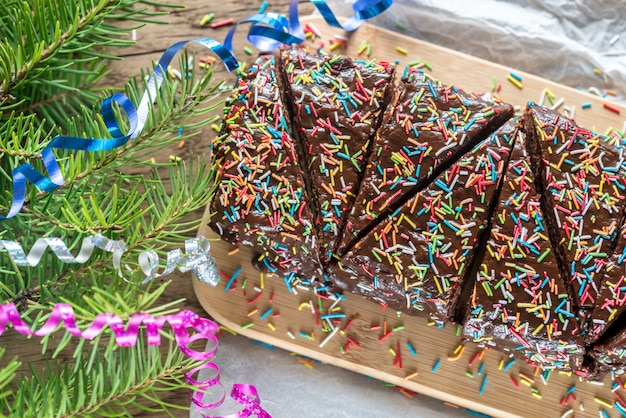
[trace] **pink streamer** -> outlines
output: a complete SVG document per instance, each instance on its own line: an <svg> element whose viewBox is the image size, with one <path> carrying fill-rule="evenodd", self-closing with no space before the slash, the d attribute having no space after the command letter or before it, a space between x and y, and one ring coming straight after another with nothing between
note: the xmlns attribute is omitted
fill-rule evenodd
<svg viewBox="0 0 626 418"><path fill-rule="evenodd" d="M175 314L166 315L156 318L146 313L132 314L126 327L120 317L114 314L98 314L91 324L83 331L77 326L74 311L70 305L63 303L56 304L46 322L36 331L32 330L24 321L15 305L10 303L0 305L0 335L2 335L10 323L18 333L26 335L44 336L53 333L61 324L73 336L90 340L100 334L107 325L113 332L116 343L121 347L128 347L136 345L142 325L145 329L148 345L160 345L161 341L159 332L167 322L171 325L179 349L189 358L201 361L208 361L216 356L218 345L216 334L219 328L215 322L201 317L188 309ZM198 408L211 409L219 407L225 400L224 394L215 403L202 403L202 397L209 388L218 387L223 393L223 386L220 380L219 368L214 362L208 362L185 373L186 382L199 388L189 395L192 401ZM260 405L260 398L254 386L245 384L234 384L230 396L243 406L242 410L235 414L210 418L234 418L254 416L265 418L272 418ZM207 351L198 351L190 349L188 345L197 339L205 339L213 342L213 348ZM196 381L191 377L197 372L205 368L215 370L216 376L204 381ZM192 336L188 331L189 327L196 331Z"/></svg>

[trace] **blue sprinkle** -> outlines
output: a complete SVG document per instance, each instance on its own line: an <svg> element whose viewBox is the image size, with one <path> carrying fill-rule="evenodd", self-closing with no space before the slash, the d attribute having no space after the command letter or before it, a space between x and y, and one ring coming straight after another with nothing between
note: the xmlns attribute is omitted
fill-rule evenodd
<svg viewBox="0 0 626 418"><path fill-rule="evenodd" d="M240 266L231 277L225 286L224 290L226 291L224 292L228 292L232 284L238 276L241 273L242 269Z"/></svg>

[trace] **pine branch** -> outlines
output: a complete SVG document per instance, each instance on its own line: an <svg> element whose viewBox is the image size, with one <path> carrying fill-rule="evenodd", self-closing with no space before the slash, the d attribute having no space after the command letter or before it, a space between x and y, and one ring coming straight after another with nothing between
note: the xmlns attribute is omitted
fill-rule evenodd
<svg viewBox="0 0 626 418"><path fill-rule="evenodd" d="M97 250L85 264L65 264L48 251L35 268L16 267L6 252L0 252L0 301L13 300L33 324L41 324L49 315L49 306L60 301L72 304L80 324L86 324L99 312L113 312L126 319L133 312L153 312L155 316L175 311L174 304L158 305L159 297L170 282L153 281L146 286L139 285L144 276L137 264L137 256L144 250L156 250L162 257L170 246L180 248L203 220L187 216L202 210L214 192L214 174L205 155L186 162L150 162L154 152L182 139L196 141L201 129L215 120L205 116L223 105L212 72L193 71L192 76L177 80L166 79L158 93L143 132L125 146L102 153L54 151L66 182L53 193L44 193L30 186L22 213L0 224L0 238L19 241L26 250L41 236L60 237L75 255L86 236L98 231L113 239L125 239L128 249L121 262L135 269L119 278L108 253ZM38 156L56 134L101 139L110 135L99 113L99 104L108 93L92 87L106 71L106 62L115 58L110 47L126 45L128 31L161 16L162 12L152 12L150 0L59 0L5 0L7 13L0 17L0 121L0 211L6 213L12 201L12 169L27 161L44 173ZM93 341L77 340L66 334L43 338L42 353L53 358L44 371L32 369L20 378L13 379L10 372L20 365L17 359L0 371L0 413L22 416L79 415L130 416L136 408L158 411L179 407L160 400L162 391L187 387L181 372L199 364L184 357L169 337L169 345L158 348L148 347L144 339L135 347L119 349L108 330ZM136 105L146 87L143 77L128 83L125 92ZM138 168L152 167L151 176L131 174ZM131 22L128 28L117 27L119 20ZM121 125L129 122L118 112L116 116ZM189 63L186 55L181 58L181 68ZM72 350L70 362L66 361L68 350Z"/></svg>
<svg viewBox="0 0 626 418"><path fill-rule="evenodd" d="M180 247L186 238L200 226L202 219L184 220L187 214L203 210L212 194L213 176L205 157L188 167L185 163L154 164L153 177L127 175L119 169L138 165L137 160L148 159L138 156L180 140L178 126L189 132L188 137L195 136L198 129L212 122L211 118L197 120L198 116L221 106L216 91L217 87L211 83L213 72L207 72L196 82L193 77L182 82L166 80L154 107L160 111L151 115L144 131L131 146L122 147L100 156L93 153L58 155L67 181L55 193L46 195L33 189L21 216L5 221L6 229L0 231L0 237L22 241L26 247L44 233L60 237L76 251L86 234L103 233L113 239L124 239L129 250L123 262L137 268L138 253L150 249L163 254L167 244ZM115 281L117 276L106 256L94 257L86 264L79 266L62 264L50 253L37 267L18 271L12 287L0 287L1 300L21 301L26 292L29 299L44 303L63 297L79 296L81 292L86 292L106 279L93 277L94 270ZM88 134L95 136L92 127L104 134L106 130L101 121L95 121L85 109L83 118L74 120L69 133L77 136L80 125L86 127ZM137 101L143 87L131 82L126 92ZM170 171L165 175L160 173L164 168ZM9 258L0 252L0 260ZM136 277L132 279L141 281L144 277ZM188 62L183 55L181 62Z"/></svg>
<svg viewBox="0 0 626 418"><path fill-rule="evenodd" d="M170 391L174 388L191 388L184 380L183 371L196 367L202 363L185 357L176 347L175 343L170 339L164 348L147 345L145 335L141 332L136 346L123 348L116 347L115 342L105 337L97 337L92 343L90 349L80 351L79 357L70 363L48 361L46 367L43 371L31 369L29 376L23 376L18 386L0 401L0 412L16 417L33 416L39 417L110 416L132 416L137 409L158 411L162 412L171 408L182 409L187 407L169 403L161 399L163 393Z"/></svg>
<svg viewBox="0 0 626 418"><path fill-rule="evenodd" d="M51 128L56 123L64 123L76 110L80 104L93 103L98 90L91 87L93 83L102 80L107 74L104 69L109 61L119 58L111 53L114 48L131 45L135 42L128 39L129 32L142 26L146 23L165 23L152 18L167 14L154 11L146 6L176 7L171 5L139 0L83 0L79 3L69 0L54 2L47 0L32 0L31 2L11 1L6 6L6 17L0 20L0 31L5 35L0 43L0 110L15 110L19 112L39 111L40 120ZM132 26L126 27L110 24L111 20L133 22ZM62 98L61 102L50 101L54 96ZM50 28L50 22L54 22L54 27Z"/></svg>

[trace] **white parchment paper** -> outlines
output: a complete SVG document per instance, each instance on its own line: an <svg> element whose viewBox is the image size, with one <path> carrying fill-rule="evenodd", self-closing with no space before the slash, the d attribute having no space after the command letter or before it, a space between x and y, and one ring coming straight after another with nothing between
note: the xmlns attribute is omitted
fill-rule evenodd
<svg viewBox="0 0 626 418"><path fill-rule="evenodd" d="M246 383L255 385L261 398L261 405L274 418L290 418L294 417L311 418L432 418L473 417L461 408L457 409L447 406L438 400L421 395L411 398L404 395L397 390L385 386L384 382L337 367L316 362L311 370L288 352L277 348L270 348L240 335L236 336L226 333L219 340L218 353L215 360L221 370L221 379L228 392L233 383ZM217 410L206 412L212 416L233 414L242 408L230 398ZM201 418L201 414L192 404L190 418ZM208 374L201 374L201 378L208 379ZM490 390L498 390L494 386Z"/></svg>
<svg viewBox="0 0 626 418"><path fill-rule="evenodd" d="M626 0L452 0L439 1L431 0L395 0L393 5L382 15L373 19L371 23L427 41L547 78L575 88L587 89L592 88L617 90L617 100L626 101ZM333 3L335 9L345 14L351 13L350 0ZM406 26L406 30L398 30L397 23ZM593 69L599 69L601 73L597 74Z"/></svg>

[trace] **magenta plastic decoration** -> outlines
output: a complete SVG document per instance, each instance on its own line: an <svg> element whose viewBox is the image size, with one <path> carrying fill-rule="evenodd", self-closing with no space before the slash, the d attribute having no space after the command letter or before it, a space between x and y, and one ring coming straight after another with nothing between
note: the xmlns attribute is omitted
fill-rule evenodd
<svg viewBox="0 0 626 418"><path fill-rule="evenodd" d="M208 362L184 374L187 382L197 387L196 392L190 396L194 403L201 407L215 408L223 404L224 395L217 402L205 405L201 401L204 392L215 386L222 387L219 377L219 367L211 361L217 353L218 341L216 334L219 329L219 325L188 310L184 310L178 313L156 317L146 313L139 313L131 315L126 326L120 317L111 313L98 314L88 327L82 331L77 325L74 311L70 305L63 303L56 304L46 322L38 330L32 330L23 320L14 304L8 303L0 305L0 336L4 333L8 325L12 325L15 331L24 335L45 336L54 332L59 326L63 326L68 333L75 337L91 340L101 333L107 325L113 332L115 341L121 347L131 347L137 344L140 328L144 325L148 345L157 346L161 343L160 331L167 322L171 326L178 347L188 358ZM265 418L271 416L260 405L260 399L255 388L249 385L235 384L230 395L244 407L236 414L218 418L258 416ZM206 381L197 381L192 378L193 374L206 367L216 371L216 377ZM213 347L207 351L198 352L187 347L192 342L201 338L213 343ZM194 335L189 335L189 328L195 331Z"/></svg>

